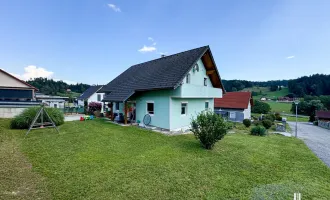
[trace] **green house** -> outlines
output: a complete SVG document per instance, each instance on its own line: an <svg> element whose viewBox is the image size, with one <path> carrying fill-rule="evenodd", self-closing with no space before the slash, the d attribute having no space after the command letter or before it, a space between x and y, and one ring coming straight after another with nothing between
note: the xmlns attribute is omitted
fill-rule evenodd
<svg viewBox="0 0 330 200"><path fill-rule="evenodd" d="M163 56L160 58L132 66L102 88L100 92L105 92L104 102L108 102L113 105L112 112L123 113L126 123L130 116L142 124L153 126L172 131L180 131L189 129L191 119L204 110L214 110L214 98L221 98L225 91L218 71L209 46L202 47L167 56ZM129 112L135 113L134 116L129 114Z"/></svg>

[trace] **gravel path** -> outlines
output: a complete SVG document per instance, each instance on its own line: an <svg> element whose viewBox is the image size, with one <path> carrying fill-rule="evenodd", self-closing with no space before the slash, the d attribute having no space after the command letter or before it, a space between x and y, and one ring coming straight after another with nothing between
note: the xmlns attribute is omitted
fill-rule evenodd
<svg viewBox="0 0 330 200"><path fill-rule="evenodd" d="M329 167L330 167L330 130L318 127L305 122L298 122L298 138L302 139L311 150ZM288 122L292 130L292 134L294 137L295 133L295 122Z"/></svg>

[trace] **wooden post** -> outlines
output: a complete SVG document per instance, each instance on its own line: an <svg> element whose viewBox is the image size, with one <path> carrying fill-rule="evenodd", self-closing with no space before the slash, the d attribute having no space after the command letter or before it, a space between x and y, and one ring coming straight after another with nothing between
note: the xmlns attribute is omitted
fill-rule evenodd
<svg viewBox="0 0 330 200"><path fill-rule="evenodd" d="M125 101L124 104L124 116L125 124L127 124L127 109L128 111L127 106L127 101Z"/></svg>

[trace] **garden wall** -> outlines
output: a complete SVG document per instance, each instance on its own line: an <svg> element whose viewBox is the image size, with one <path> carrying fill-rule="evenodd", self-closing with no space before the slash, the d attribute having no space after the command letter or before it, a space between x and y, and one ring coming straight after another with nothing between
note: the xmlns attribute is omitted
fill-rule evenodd
<svg viewBox="0 0 330 200"><path fill-rule="evenodd" d="M26 109L27 108L21 108L23 107L17 108L1 107L0 108L0 118L13 118L17 115L18 115Z"/></svg>
<svg viewBox="0 0 330 200"><path fill-rule="evenodd" d="M330 121L325 122L327 121L323 121L319 120L318 122L318 126L323 128L330 129Z"/></svg>

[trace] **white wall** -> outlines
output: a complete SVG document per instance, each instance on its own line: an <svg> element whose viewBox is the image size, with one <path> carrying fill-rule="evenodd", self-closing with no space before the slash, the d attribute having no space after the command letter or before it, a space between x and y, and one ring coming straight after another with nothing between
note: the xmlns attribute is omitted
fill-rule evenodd
<svg viewBox="0 0 330 200"><path fill-rule="evenodd" d="M88 105L90 102L97 102L102 104L101 111L102 112L104 112L103 106L104 108L104 102L102 102L103 96L104 98L105 93L95 93L89 97L87 101L88 101ZM100 101L98 101L97 96L100 95L101 95Z"/></svg>
<svg viewBox="0 0 330 200"><path fill-rule="evenodd" d="M27 108L12 108L4 107L0 107L0 118L13 118L17 115L18 115L26 109Z"/></svg>
<svg viewBox="0 0 330 200"><path fill-rule="evenodd" d="M20 87L29 88L26 84L24 84L21 82L15 79L0 71L0 86L16 87Z"/></svg>
<svg viewBox="0 0 330 200"><path fill-rule="evenodd" d="M244 109L244 119L250 119L251 117L251 105L249 101L248 108L246 109Z"/></svg>

